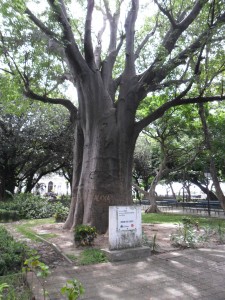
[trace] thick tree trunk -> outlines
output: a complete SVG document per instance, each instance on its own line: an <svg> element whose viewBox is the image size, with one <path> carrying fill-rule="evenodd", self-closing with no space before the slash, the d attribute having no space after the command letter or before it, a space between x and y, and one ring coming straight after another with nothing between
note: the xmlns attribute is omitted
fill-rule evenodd
<svg viewBox="0 0 225 300"><path fill-rule="evenodd" d="M169 171L167 167L166 169L167 157L165 154L164 148L164 144L161 144L161 148L162 152L164 155L162 160L158 171L157 174L153 180L150 187L149 194L150 203L150 207L145 210L145 213L159 213L161 212L158 207L156 201L156 191L155 193L156 187L157 185L164 175L168 173Z"/></svg>
<svg viewBox="0 0 225 300"><path fill-rule="evenodd" d="M159 213L161 212L157 205L156 200L156 194L155 190L158 183L161 177L161 173L159 177L158 174L159 176L159 172L154 179L152 183L149 191L149 195L150 205L145 211L145 213Z"/></svg>
<svg viewBox="0 0 225 300"><path fill-rule="evenodd" d="M34 183L34 174L33 174L29 176L26 181L26 184L25 191L23 192L27 193L31 193L31 192L34 187L36 183L35 181Z"/></svg>
<svg viewBox="0 0 225 300"><path fill-rule="evenodd" d="M76 155L74 165L75 168L73 186L72 199L70 213L64 227L69 228L76 226L78 224L89 224L96 227L99 232L106 232L108 225L108 212L109 206L118 205L131 205L131 188L129 185L129 179L131 176L131 170L132 160L128 153L126 160L121 161L120 154L116 148L117 142L121 137L114 134L120 131L113 129L109 124L107 132L107 136L111 137L110 141L107 142L105 134L100 130L99 134L96 131L96 137L92 139L91 144L86 142L86 138L84 141L84 146L83 157L81 158L79 151L75 151Z"/></svg>
<svg viewBox="0 0 225 300"><path fill-rule="evenodd" d="M109 206L124 205L128 205L132 204L131 190L132 168L132 162L135 140L131 134L128 134L126 119L122 117L122 124L118 119L116 115L116 109L108 107L104 108L104 99L105 95L102 95L102 91L96 92L99 82L92 84L90 79L89 85L82 89L82 95L83 101L81 105L80 118L77 123L74 152L74 168L72 194L72 199L69 216L63 228L72 228L78 224L88 224L96 227L98 232L106 232L108 225L108 212ZM92 109L86 108L84 116L82 109L82 105L87 101L86 97L93 97L93 105ZM85 95L93 84L94 86L93 93Z"/></svg>
<svg viewBox="0 0 225 300"><path fill-rule="evenodd" d="M216 194L220 202L221 206L224 210L225 212L225 195L224 195L222 190L217 176L217 172L213 157L211 157L210 160L210 171L212 178L214 186L215 186Z"/></svg>
<svg viewBox="0 0 225 300"><path fill-rule="evenodd" d="M199 113L202 124L205 141L205 144L208 150L210 155L210 159L209 166L210 172L214 186L215 186L216 194L220 202L221 206L224 210L225 212L225 195L224 195L220 185L219 180L217 175L217 171L213 155L211 141L211 134L208 127L206 118L205 113L205 111L203 103L199 104Z"/></svg>
<svg viewBox="0 0 225 300"><path fill-rule="evenodd" d="M6 193L7 190L9 192L8 195L12 194L13 196L16 185L15 172L15 170L10 168L11 167L6 167L6 169L5 169L3 174L4 180L2 181L5 181L4 187L5 189L4 194L5 192L5 197L8 197Z"/></svg>
<svg viewBox="0 0 225 300"><path fill-rule="evenodd" d="M176 199L176 195L174 191L172 183L170 181L169 185L172 192L173 198Z"/></svg>

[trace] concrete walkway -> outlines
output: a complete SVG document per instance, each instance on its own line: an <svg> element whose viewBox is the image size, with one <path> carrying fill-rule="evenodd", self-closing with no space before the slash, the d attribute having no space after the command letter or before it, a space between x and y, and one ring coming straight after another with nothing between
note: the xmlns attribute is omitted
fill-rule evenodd
<svg viewBox="0 0 225 300"><path fill-rule="evenodd" d="M80 299L97 300L101 299L106 300L172 300L177 299L188 300L192 299L217 300L225 300L225 245L220 245L215 248L199 249L191 249L180 251L175 251L158 255L153 255L146 259L116 263L106 263L92 266L78 267L71 266L65 267L59 267L55 269L47 280L46 284L49 295L49 299L53 300L66 299L60 293L60 288L65 284L67 280L76 278L81 281L85 289L85 294ZM43 299L38 290L38 285L36 285L37 290L36 297L37 300Z"/></svg>

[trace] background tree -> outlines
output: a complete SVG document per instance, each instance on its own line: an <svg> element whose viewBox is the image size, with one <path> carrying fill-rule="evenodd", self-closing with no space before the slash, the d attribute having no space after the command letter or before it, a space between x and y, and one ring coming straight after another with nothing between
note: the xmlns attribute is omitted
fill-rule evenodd
<svg viewBox="0 0 225 300"><path fill-rule="evenodd" d="M88 0L84 21L79 13L79 21L72 9L80 10L78 1L73 1L72 5L62 0L57 1L49 0L46 8L35 15L29 8L25 7L24 1L2 0L1 10L3 14L5 27L2 31L2 53L7 60L7 67L24 86L26 96L40 101L63 105L68 108L76 125L75 133L73 198L68 219L65 224L66 229L82 222L95 225L100 232L106 231L108 223L108 205L131 205L132 167L133 154L137 137L146 126L163 116L166 111L173 107L191 103L200 103L225 99L222 87L218 80L223 69L224 62L221 55L223 51L225 20L224 3L219 0L211 1L177 1L173 2L155 1L158 12L154 15L148 16L143 28L136 30L139 10L142 10L140 16L143 20L143 12L148 10L149 6L139 7L139 0L109 2L105 0L97 7L103 14L103 26L96 35L92 35L92 18L97 6L93 0ZM154 96L162 91L169 96L154 106L142 120L136 120L136 111L147 95L154 101ZM75 107L73 103L63 97L58 85L65 78L71 80L77 88L79 107ZM208 59L217 60L217 68L212 71L201 67L205 60L204 55L207 45L212 51ZM127 11L124 26L124 32L119 32L120 24L119 20L123 4ZM202 76L207 84L202 91L196 88L197 77L201 82ZM109 26L110 35L109 39L103 39L106 21ZM212 84L217 85L217 89L209 90ZM103 41L108 42L108 47L103 47ZM26 35L25 44L19 45L24 39Z"/></svg>
<svg viewBox="0 0 225 300"><path fill-rule="evenodd" d="M23 188L25 192L30 192L38 182L42 176L66 167L70 159L72 162L72 152L73 136L71 133L70 123L65 122L66 111L59 110L55 108L51 107L35 106L31 105L29 109L20 114L16 115L12 113L1 114L0 123L1 142L0 147L0 157L1 199L5 198L7 190L13 195L16 187L20 192Z"/></svg>
<svg viewBox="0 0 225 300"><path fill-rule="evenodd" d="M205 144L205 139L202 127L202 123L200 119L197 106L195 110L189 111L190 122L188 122L189 132L190 132L187 139L182 141L183 145L190 144L193 149L196 142L202 145L201 150L198 154L195 159L192 163L185 165L185 168L179 169L175 172L170 173L166 181L168 184L172 181L177 181L183 184L184 188L189 186L191 184L195 185L202 190L203 193L208 194L209 199L213 200L217 199L217 195L215 193L215 189L208 191L207 186L208 179L205 177L204 173L209 172L210 162L210 156L212 156L214 160L216 169L217 169L216 175L218 178L219 182L224 181L224 159L221 151L223 151L225 145L224 144L224 103L218 103L218 105L207 105L207 125L210 129L211 143L211 152L209 153ZM187 158L184 154L174 158L174 163L175 165L179 164L179 161L185 163Z"/></svg>
<svg viewBox="0 0 225 300"><path fill-rule="evenodd" d="M150 185L155 173L155 170L158 166L159 162L160 150L157 143L152 139L150 139L147 135L143 133L138 139L136 145L134 154L133 169L133 182L134 180L133 186L136 192L137 199L141 200L142 196L139 194L140 190L134 187L136 185L147 193L149 189Z"/></svg>
<svg viewBox="0 0 225 300"><path fill-rule="evenodd" d="M167 183L171 183L171 180L175 180L176 174L193 164L196 158L202 150L202 133L198 126L195 125L195 119L198 118L197 110L193 110L193 107L189 106L184 106L186 107L175 108L164 114L164 116L155 122L145 130L145 134L153 141L158 144L159 154L158 152L157 158L158 158L151 175L152 176L148 186L144 191L150 191L146 198L150 199L151 206L145 212L158 212L156 201L156 187L163 178ZM144 114L144 107L140 112L140 114Z"/></svg>

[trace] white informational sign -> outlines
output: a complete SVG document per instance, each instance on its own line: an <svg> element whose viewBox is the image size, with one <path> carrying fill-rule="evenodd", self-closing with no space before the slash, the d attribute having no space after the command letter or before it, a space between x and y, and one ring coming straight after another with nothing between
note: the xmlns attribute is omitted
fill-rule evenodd
<svg viewBox="0 0 225 300"><path fill-rule="evenodd" d="M141 247L142 245L142 235L141 212L141 206L110 206L109 209L109 250L115 250L132 248Z"/></svg>
<svg viewBox="0 0 225 300"><path fill-rule="evenodd" d="M117 207L117 227L119 231L123 231L136 230L137 225L137 221L136 210L129 207Z"/></svg>

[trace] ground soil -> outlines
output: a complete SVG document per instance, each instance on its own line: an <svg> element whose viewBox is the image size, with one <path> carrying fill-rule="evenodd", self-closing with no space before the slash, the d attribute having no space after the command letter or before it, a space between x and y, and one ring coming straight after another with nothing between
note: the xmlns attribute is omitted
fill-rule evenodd
<svg viewBox="0 0 225 300"><path fill-rule="evenodd" d="M55 237L49 238L47 239L48 243L44 242L35 242L28 239L23 236L16 231L15 226L16 223L6 224L5 225L13 236L18 240L26 242L28 246L34 249L38 252L41 257L40 259L49 266L53 268L59 265L66 265L70 262L61 254L78 256L83 249L75 246L73 236L73 232L68 230L63 229L63 223L47 224L37 226L32 228L38 235L52 234L55 234ZM156 234L155 244L157 245L153 254L162 253L175 250L182 250L182 248L178 248L172 245L171 246L170 235L176 233L179 224L143 224L143 230L144 238L148 243L152 244L153 238ZM103 235L98 235L96 239L94 244L94 248L104 249L104 248L108 249L108 233ZM213 233L207 243L202 244L198 246L202 247L213 246L219 243L218 239ZM195 234L198 234L197 230Z"/></svg>
<svg viewBox="0 0 225 300"><path fill-rule="evenodd" d="M63 223L58 223L54 224L48 224L37 226L32 229L38 234L44 234L53 233L58 236L53 238L47 240L57 245L65 252L68 253L72 250L76 251L82 248L75 247L73 240L73 232L63 229ZM170 224L143 224L143 232L148 242L152 241L154 235L156 234L156 243L158 244L158 248L160 252L170 251L175 248L171 246L170 239L170 235L175 232L177 228L177 224ZM102 249L103 248L108 248L108 235L107 233L103 235L98 235L94 243L94 247Z"/></svg>

